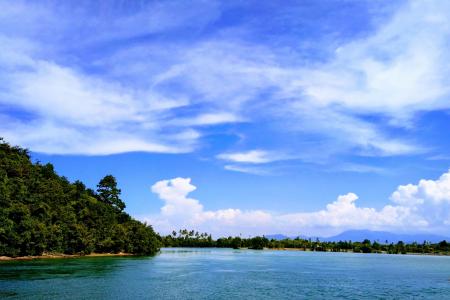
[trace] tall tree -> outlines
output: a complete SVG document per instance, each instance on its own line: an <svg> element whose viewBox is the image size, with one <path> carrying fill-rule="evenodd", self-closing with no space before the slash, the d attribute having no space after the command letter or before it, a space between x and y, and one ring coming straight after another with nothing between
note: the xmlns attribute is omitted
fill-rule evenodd
<svg viewBox="0 0 450 300"><path fill-rule="evenodd" d="M124 210L126 206L124 202L120 198L121 190L117 186L117 182L114 176L110 175L106 175L103 179L102 178L97 186L97 190L98 194L100 200L111 205L116 208L120 211Z"/></svg>

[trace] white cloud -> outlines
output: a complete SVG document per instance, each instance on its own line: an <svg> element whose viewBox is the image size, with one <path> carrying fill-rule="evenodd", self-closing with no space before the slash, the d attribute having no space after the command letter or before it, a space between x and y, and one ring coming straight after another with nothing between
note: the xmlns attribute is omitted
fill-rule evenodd
<svg viewBox="0 0 450 300"><path fill-rule="evenodd" d="M426 202L430 202L434 204L440 204L445 203L450 204L450 171L445 173L437 180L427 180L423 179L419 181L417 185L412 184L404 185L399 186L397 190L392 194L391 199L395 202L407 206L414 206L419 204L423 204Z"/></svg>
<svg viewBox="0 0 450 300"><path fill-rule="evenodd" d="M11 51L0 54L0 62L8 66L4 72L0 72L0 76L3 80L1 86L0 103L15 109L21 109L30 115L29 119L11 117L4 115L0 117L5 121L0 124L2 134L9 142L31 148L34 151L62 154L108 154L135 151L178 153L192 151L200 135L188 127L172 126L171 132L164 132L163 127L169 114L170 110L188 104L184 99L171 99L152 92L138 91L123 87L119 84L105 81L47 61L33 59L27 51L16 53L15 63L11 56L15 49L9 49L7 44L6 49Z"/></svg>
<svg viewBox="0 0 450 300"><path fill-rule="evenodd" d="M258 175L271 175L272 173L269 169L265 168L250 166L244 165L246 166L238 165L225 165L224 168L226 170L231 171L244 173Z"/></svg>
<svg viewBox="0 0 450 300"><path fill-rule="evenodd" d="M295 53L287 57L261 45L252 45L237 42L211 41L199 45L186 53L183 62L172 67L159 77L158 83L177 81L182 78L206 100L215 105L243 115L248 121L258 122L258 119L269 120L275 124L281 123L283 128L277 128L281 132L296 132L307 135L315 134L322 143L329 143L329 153L354 153L363 155L386 156L416 154L424 152L427 148L419 144L417 140L404 138L404 135L395 135L391 129L399 126L407 130L414 125L413 118L419 112L444 109L450 107L446 97L449 93L449 69L443 67L450 56L445 42L450 36L447 10L441 8L449 4L436 5L430 2L415 2L404 6L389 20L385 20L373 34L341 45L334 55L323 63L311 63L298 67L298 57ZM272 91L267 95L263 93L268 90ZM265 97L258 97L261 92Z"/></svg>
<svg viewBox="0 0 450 300"><path fill-rule="evenodd" d="M25 108L34 113L62 122L81 124L88 126L93 126L101 124L111 126L122 121L137 122L139 118L132 96L125 91L121 91L120 87L106 84L101 81L84 77L67 68L62 67L48 62L36 61L31 65L27 66L32 70L20 71L13 74L11 82L11 97L8 104ZM8 98L1 101L8 101Z"/></svg>
<svg viewBox="0 0 450 300"><path fill-rule="evenodd" d="M243 120L242 118L235 114L227 112L217 112L215 113L206 113L195 116L191 118L178 118L171 123L177 125L192 126L204 126L221 124L232 123L242 122Z"/></svg>
<svg viewBox="0 0 450 300"><path fill-rule="evenodd" d="M281 160L289 159L289 157L285 155L279 153L273 152L257 149L258 150L251 150L246 152L224 153L217 155L217 158L228 161L240 163L257 164L262 164L271 162Z"/></svg>
<svg viewBox="0 0 450 300"><path fill-rule="evenodd" d="M386 134L379 130L377 125L360 119L351 115L351 110L342 110L336 111L331 107L320 107L313 103L303 103L301 101L292 103L289 109L290 111L285 113L287 119L290 113L292 117L290 130L306 133L313 133L322 136L324 141L328 146L326 150L330 152L352 152L360 155L373 156L389 156L415 154L426 151L426 148L409 141L387 136Z"/></svg>
<svg viewBox="0 0 450 300"><path fill-rule="evenodd" d="M395 192L391 195L391 199L396 203L405 207L408 207L421 214L426 221L430 224L430 227L435 227L438 231L442 226L442 224L450 225L450 169L448 172L443 174L438 180L420 180L418 184L409 184L399 186Z"/></svg>
<svg viewBox="0 0 450 300"><path fill-rule="evenodd" d="M215 124L234 121L231 115L200 115L193 124L175 124L173 110L190 104L189 96L181 95L169 95L153 90L150 85L136 86L110 75L109 71L93 72L88 69L99 68L95 61L86 61L77 55L86 45L100 44L112 38L124 38L137 34L136 28L144 32L158 32L171 30L207 11L211 12L201 25L197 22L194 27L205 25L214 18L215 4L191 5L187 8L181 3L135 7L130 6L129 14L118 15L114 7L99 19L95 16L95 25L85 37L76 40L76 46L72 38L83 33L88 19L93 17L85 6L79 7L74 15L69 4L60 6L58 12L52 5L24 3L0 4L0 105L9 108L0 112L0 134L13 144L19 144L34 151L57 154L77 154L100 155L136 151L175 153L190 152L198 146L201 133L190 127L204 123ZM172 19L173 9L183 9L183 14L177 14L177 20ZM112 65L127 69L127 65L113 61ZM17 26L17 19L28 26ZM65 51L71 52L69 59L64 55Z"/></svg>
<svg viewBox="0 0 450 300"><path fill-rule="evenodd" d="M413 113L423 110L431 110L449 107L449 102L441 97L449 94L447 74L449 70L442 67L442 62L446 60L450 54L446 45L450 32L450 22L448 16L449 3L445 1L411 1L404 6L394 15L390 21L380 26L375 34L362 39L351 42L337 49L335 58L328 63L318 68L308 70L308 77L303 81L306 94L320 106L340 105L359 113L368 112L372 113L377 112L387 115L398 124L404 124Z"/></svg>
<svg viewBox="0 0 450 300"><path fill-rule="evenodd" d="M450 36L449 5L447 1L413 2L404 4L390 19L382 19L373 31L354 40L332 41L340 46L332 56L320 61L304 61L305 53L280 49L254 39L245 39L239 32L250 33L247 23L231 31L223 30L199 39L154 43L151 39L130 45L126 41L148 34L169 34L174 30L186 27L197 29L203 28L220 16L221 4L200 2L188 5L181 2L130 7L122 16L114 6L97 20L92 7L80 7L73 16L71 7L62 5L57 12L49 5L24 3L0 5L0 103L29 115L0 125L0 129L8 140L38 151L57 153L105 154L129 151L188 152L199 146L205 126L246 122L262 129L250 133L266 135L281 149L308 161L341 153L348 154L382 156L417 154L428 150L416 139L407 137L418 113L450 108L450 69L446 66L450 57L447 42ZM219 158L242 163L264 163L284 159L260 149L244 153L223 153ZM89 53L117 41L111 52ZM296 143L303 140L315 140L311 145ZM56 127L45 134L39 131L46 127ZM248 142L247 148L261 148ZM400 135L393 127L403 127ZM241 134L244 128L237 128L235 134ZM317 144L321 144L321 151L317 151Z"/></svg>
<svg viewBox="0 0 450 300"><path fill-rule="evenodd" d="M388 134L391 127L401 127L407 130L414 126L415 118L419 112L449 109L450 69L445 66L450 57L448 42L450 35L449 3L445 1L410 1L403 6L387 22L380 24L374 33L342 45L336 51L335 55L324 63L297 70L292 70L293 74L280 89L280 96L293 100L282 111L293 116L293 126L296 130L324 135L334 141L332 148L344 152L356 150L365 155L399 155L420 153L428 150L413 140L406 140ZM379 121L364 119L367 115L378 117Z"/></svg>
<svg viewBox="0 0 450 300"><path fill-rule="evenodd" d="M170 216L187 215L196 216L203 212L203 207L198 200L185 197L197 188L189 182L192 180L189 178L173 178L175 179L159 181L152 186L152 192L157 193L162 200L165 201L165 205L161 209L162 216Z"/></svg>
<svg viewBox="0 0 450 300"><path fill-rule="evenodd" d="M438 161L440 160L444 161L446 160L450 160L450 156L449 155L439 154L440 155L436 155L428 157L427 160L434 160Z"/></svg>
<svg viewBox="0 0 450 300"><path fill-rule="evenodd" d="M156 230L165 233L184 227L210 232L215 235L242 234L246 235L265 234L276 232L293 235L297 234L318 235L325 236L335 234L347 229L361 229L384 230L402 232L431 232L445 234L450 228L450 171L435 180L420 180L417 185L410 184L398 187L391 197L394 203L386 205L380 209L356 206L358 195L351 193L339 196L337 200L327 205L325 209L313 212L278 213L261 210L254 210L244 211L234 208L223 209L212 211L206 210L198 200L186 196L196 189L189 178L178 178L160 181L153 185L152 190L164 201L164 205L161 209L161 214L149 217L147 221L154 225Z"/></svg>
<svg viewBox="0 0 450 300"><path fill-rule="evenodd" d="M375 173L382 174L387 172L388 171L384 169L379 167L374 166L355 163L345 163L347 164L342 164L335 167L336 168L331 168L331 171L342 171L346 172L365 173Z"/></svg>
<svg viewBox="0 0 450 300"><path fill-rule="evenodd" d="M228 226L235 227L237 221L238 225L246 224L246 226L255 227L262 225L271 218L271 215L262 211L253 211L245 212L238 209L227 209L212 211L204 210L203 205L197 200L186 196L197 188L191 184L191 178L175 178L173 179L159 181L152 186L151 190L158 195L160 199L164 201L164 205L161 209L161 215L148 219L157 229L170 231L175 228L196 227L200 226L205 227L211 226L219 230L221 226Z"/></svg>
<svg viewBox="0 0 450 300"><path fill-rule="evenodd" d="M315 212L286 214L279 217L290 227L297 227L308 231L319 232L323 234L337 233L347 229L363 229L404 231L407 225L410 231L421 230L428 224L420 217L415 216L409 208L400 206L385 205L380 211L373 208L355 206L355 202L359 197L353 193L348 194L339 196L337 200L326 206L326 209Z"/></svg>

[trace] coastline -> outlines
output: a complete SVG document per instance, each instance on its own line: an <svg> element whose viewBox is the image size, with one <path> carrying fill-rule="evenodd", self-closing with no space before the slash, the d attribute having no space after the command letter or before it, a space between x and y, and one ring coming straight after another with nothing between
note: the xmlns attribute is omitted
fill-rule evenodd
<svg viewBox="0 0 450 300"><path fill-rule="evenodd" d="M315 251L308 248L304 249L305 248L264 248L264 250L286 251L292 251L313 252L319 252L340 253L345 253L366 254L378 254L399 255L408 255L439 256L450 256L450 254L442 253L423 253L417 252L397 253L389 253L385 251L366 253L359 252L355 252L351 250L343 251L335 251L337 252L329 251Z"/></svg>
<svg viewBox="0 0 450 300"><path fill-rule="evenodd" d="M334 252L332 251L316 251L309 248L286 248L280 247L282 248L264 248L264 250L269 250L286 251L294 251L311 252ZM351 250L346 250L348 251L336 251L336 253L355 253L355 252ZM384 253L383 251L382 253Z"/></svg>
<svg viewBox="0 0 450 300"><path fill-rule="evenodd" d="M0 256L0 262L13 261L26 261L44 259L64 259L68 258L99 257L118 257L135 256L139 256L131 253L118 252L120 253L101 253L79 254L48 253L38 256L22 256L14 257L4 256ZM290 251L313 252L334 252L332 251L315 251L311 249L307 248L265 248L261 250L276 251ZM431 256L450 256L450 254L442 253L421 253L409 252L401 254L399 253L391 255L408 255ZM345 251L339 251L335 253L376 254L390 254L384 251L368 253L355 252L351 250ZM247 250L250 248L239 248L239 250ZM177 247L169 247L172 248L179 248ZM205 248L210 248L208 247L202 247Z"/></svg>
<svg viewBox="0 0 450 300"><path fill-rule="evenodd" d="M71 258L94 257L110 257L133 256L137 256L135 255L136 254L119 252L120 253L101 253L79 254L73 254L51 253L44 253L43 255L37 256L24 256L16 257L0 256L0 262L3 261L23 261L41 259L56 259Z"/></svg>

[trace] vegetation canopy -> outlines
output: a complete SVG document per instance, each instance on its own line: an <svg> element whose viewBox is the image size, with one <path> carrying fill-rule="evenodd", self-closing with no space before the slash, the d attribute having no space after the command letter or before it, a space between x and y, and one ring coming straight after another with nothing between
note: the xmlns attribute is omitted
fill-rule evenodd
<svg viewBox="0 0 450 300"><path fill-rule="evenodd" d="M28 151L19 147L12 147L0 138L0 256L17 256L40 255L44 253L87 254L92 252L105 253L114 253L123 252L146 255L154 254L159 250L160 244L158 235L154 232L151 226L133 219L128 214L124 212L125 204L120 198L120 190L117 186L116 179L111 175L107 175L98 183L97 192L87 188L81 181L69 182L66 178L56 174L52 164L32 163Z"/></svg>
<svg viewBox="0 0 450 300"><path fill-rule="evenodd" d="M307 251L338 252L373 253L403 254L412 253L450 255L450 243L444 240L438 243L430 243L426 241L419 243L414 242L409 244L400 241L395 244L386 242L382 243L366 239L360 242L344 241L334 242L297 238L292 239L288 238L280 240L272 239L270 240L265 237L256 236L247 238L235 237L223 237L216 240L212 239L211 235L206 233L199 233L193 230L189 230L183 229L178 232L174 231L169 235L160 237L162 244L166 247L208 247L231 248L237 249L240 248L246 248L260 250L265 248L274 249L295 249Z"/></svg>

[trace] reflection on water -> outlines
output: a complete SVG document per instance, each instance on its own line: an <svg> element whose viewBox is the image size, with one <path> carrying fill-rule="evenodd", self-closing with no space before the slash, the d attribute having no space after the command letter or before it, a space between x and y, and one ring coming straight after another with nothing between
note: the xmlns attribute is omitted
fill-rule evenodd
<svg viewBox="0 0 450 300"><path fill-rule="evenodd" d="M6 297L10 297L19 295L18 294L18 293L10 291L1 291L0 289L0 296L1 298Z"/></svg>
<svg viewBox="0 0 450 300"><path fill-rule="evenodd" d="M218 249L183 249L167 248L155 257L140 258L130 257L105 257L66 259L52 259L29 261L0 263L0 298L17 299L126 299L225 299L236 298L240 299L321 298L343 298L356 299L393 298L397 299L408 298L445 299L450 293L450 257L381 255L338 253L321 253L286 251L265 251Z"/></svg>
<svg viewBox="0 0 450 300"><path fill-rule="evenodd" d="M127 267L130 261L137 260L142 260L142 258L136 258L110 257L82 257L80 258L73 258L39 259L27 261L6 261L0 263L0 280L40 280L61 278L94 277L102 277L112 272L117 272L119 268Z"/></svg>

